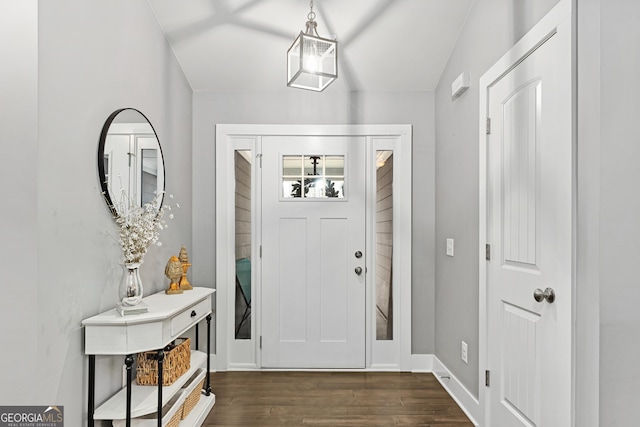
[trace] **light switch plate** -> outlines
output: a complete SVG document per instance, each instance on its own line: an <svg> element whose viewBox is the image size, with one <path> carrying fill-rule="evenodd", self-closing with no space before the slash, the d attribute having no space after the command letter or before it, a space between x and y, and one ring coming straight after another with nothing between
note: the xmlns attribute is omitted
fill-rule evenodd
<svg viewBox="0 0 640 427"><path fill-rule="evenodd" d="M453 257L454 255L454 239L448 239L450 238L446 239L446 255L449 256Z"/></svg>

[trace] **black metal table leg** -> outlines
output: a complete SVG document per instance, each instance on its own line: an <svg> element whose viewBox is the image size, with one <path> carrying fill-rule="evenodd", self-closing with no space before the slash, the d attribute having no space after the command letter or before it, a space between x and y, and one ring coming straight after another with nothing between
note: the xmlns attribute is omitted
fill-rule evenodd
<svg viewBox="0 0 640 427"><path fill-rule="evenodd" d="M196 323L195 328L195 350L198 350L199 348L199 325L200 324Z"/></svg>
<svg viewBox="0 0 640 427"><path fill-rule="evenodd" d="M94 427L95 396L95 355L89 355L89 375L88 398L88 427Z"/></svg>
<svg viewBox="0 0 640 427"><path fill-rule="evenodd" d="M207 363L206 380L206 384L205 393L207 397L211 394L210 373L210 347L211 325L211 321L212 317L210 313L206 318L207 324Z"/></svg>
<svg viewBox="0 0 640 427"><path fill-rule="evenodd" d="M163 389L163 370L164 352L161 348L157 353L158 371L158 410L157 415L158 413L157 423L158 427L162 427L162 403L163 399L162 395Z"/></svg>
<svg viewBox="0 0 640 427"><path fill-rule="evenodd" d="M126 427L131 427L131 389L132 375L133 355L130 354L125 357L126 373L126 382L127 380L126 389Z"/></svg>

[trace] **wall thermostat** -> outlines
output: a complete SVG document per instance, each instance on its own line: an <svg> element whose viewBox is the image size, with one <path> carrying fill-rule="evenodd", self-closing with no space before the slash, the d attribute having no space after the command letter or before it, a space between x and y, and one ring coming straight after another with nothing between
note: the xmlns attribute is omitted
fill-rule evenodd
<svg viewBox="0 0 640 427"><path fill-rule="evenodd" d="M451 86L452 92L452 100L458 97L466 91L469 87L469 75L467 72L463 72L455 79Z"/></svg>

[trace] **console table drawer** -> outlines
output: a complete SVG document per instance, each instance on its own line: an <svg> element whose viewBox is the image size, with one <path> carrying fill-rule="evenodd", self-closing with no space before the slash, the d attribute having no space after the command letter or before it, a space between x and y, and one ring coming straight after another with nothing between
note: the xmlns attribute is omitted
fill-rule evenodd
<svg viewBox="0 0 640 427"><path fill-rule="evenodd" d="M171 336L175 338L184 331L194 325L208 314L211 312L211 298L209 297L179 314L171 319Z"/></svg>

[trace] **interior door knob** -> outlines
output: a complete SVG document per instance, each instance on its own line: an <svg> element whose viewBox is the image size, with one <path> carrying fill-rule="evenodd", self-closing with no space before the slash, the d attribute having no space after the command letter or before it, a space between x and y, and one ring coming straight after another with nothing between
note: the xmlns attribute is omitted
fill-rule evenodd
<svg viewBox="0 0 640 427"><path fill-rule="evenodd" d="M534 298L537 302L541 302L545 300L549 303L553 303L555 300L555 293L553 289L549 287L548 287L543 291L539 288L534 291Z"/></svg>
<svg viewBox="0 0 640 427"><path fill-rule="evenodd" d="M360 251L356 251L355 253L355 257L359 259L360 258L362 257L362 252Z"/></svg>
<svg viewBox="0 0 640 427"><path fill-rule="evenodd" d="M363 270L361 266L360 268L359 266L355 268L355 272L358 276L361 275Z"/></svg>

